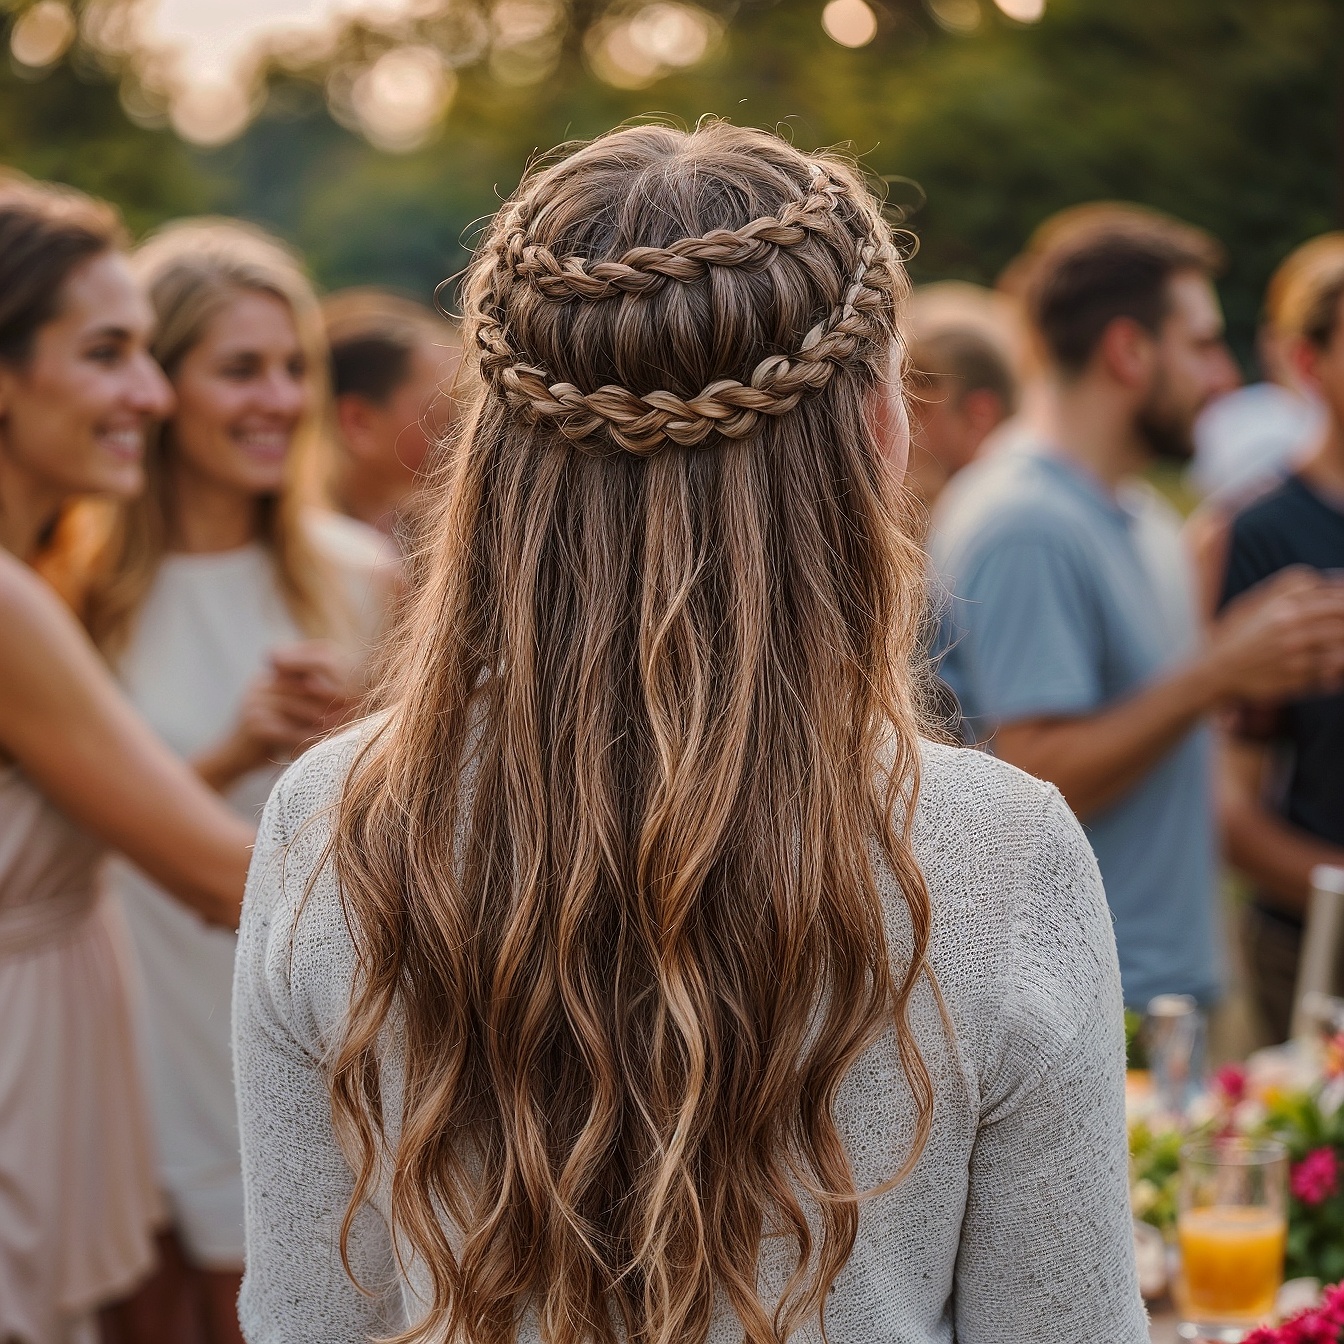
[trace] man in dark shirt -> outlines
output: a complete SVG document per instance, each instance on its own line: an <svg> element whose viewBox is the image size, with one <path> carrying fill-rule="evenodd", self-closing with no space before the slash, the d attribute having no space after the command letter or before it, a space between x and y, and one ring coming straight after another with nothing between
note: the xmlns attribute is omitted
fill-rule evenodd
<svg viewBox="0 0 1344 1344"><path fill-rule="evenodd" d="M1228 745L1223 814L1230 858L1255 883L1255 895L1247 914L1247 953L1257 1005L1267 1027L1278 1040L1288 1033L1306 897L1312 868L1319 864L1344 865L1344 689L1336 682L1322 693L1273 707L1248 707L1236 717ZM1313 241L1283 312L1298 374L1320 397L1327 411L1327 427L1308 457L1277 486L1242 510L1232 522L1221 600L1224 605L1273 574L1300 565L1344 583L1344 233Z"/></svg>

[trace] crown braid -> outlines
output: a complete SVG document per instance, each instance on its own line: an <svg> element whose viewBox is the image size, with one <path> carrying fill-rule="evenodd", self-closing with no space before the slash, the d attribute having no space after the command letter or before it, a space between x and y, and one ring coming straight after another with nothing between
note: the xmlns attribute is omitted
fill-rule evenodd
<svg viewBox="0 0 1344 1344"><path fill-rule="evenodd" d="M640 394L612 383L587 392L521 357L509 340L497 292L486 297L476 323L475 340L484 381L530 423L549 422L578 446L606 441L636 456L647 457L671 444L698 446L715 432L733 440L751 435L762 417L787 414L807 394L827 385L836 368L889 334L885 319L898 258L890 240L870 234L859 246L855 268L840 303L806 332L795 354L764 357L743 380L722 377L688 398L663 389ZM812 188L804 199L734 230L719 229L660 248L631 248L617 261L590 262L572 255L559 262L547 247L527 242L523 202L513 202L495 243L496 285L504 275L535 288L545 299L601 301L619 294L649 295L670 281L687 283L703 279L711 266L764 270L783 247L795 246L811 232L833 231L837 205L845 190L814 163Z"/></svg>
<svg viewBox="0 0 1344 1344"><path fill-rule="evenodd" d="M806 197L785 207L778 216L763 216L737 229L716 229L698 237L682 239L665 248L636 246L617 259L591 262L575 255L559 259L545 245L529 242L520 217L516 218L501 242L504 259L515 275L530 283L549 300L564 301L574 297L599 301L625 293L650 294L671 280L688 283L703 278L711 266L764 270L782 248L799 244L811 232L822 232L830 228L844 189L814 163L812 186Z"/></svg>

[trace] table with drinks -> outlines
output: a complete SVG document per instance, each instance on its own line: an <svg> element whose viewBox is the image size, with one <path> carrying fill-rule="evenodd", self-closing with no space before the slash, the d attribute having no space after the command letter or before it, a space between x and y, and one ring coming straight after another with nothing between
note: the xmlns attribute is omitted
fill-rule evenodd
<svg viewBox="0 0 1344 1344"><path fill-rule="evenodd" d="M1272 1138L1233 1133L1229 1125L1195 1123L1195 1102L1202 1090L1203 1019L1192 999L1167 995L1151 1003L1143 1028L1152 1081L1151 1110L1188 1129L1173 1141L1180 1141L1174 1225L1156 1252L1162 1257L1166 1290L1154 1305L1152 1336L1155 1344L1183 1340L1238 1344L1257 1326L1272 1320L1283 1283L1288 1224L1289 1160L1286 1147ZM1156 1241L1151 1228L1135 1226L1143 1279L1143 1232Z"/></svg>
<svg viewBox="0 0 1344 1344"><path fill-rule="evenodd" d="M1291 1040L1214 1071L1205 1069L1205 1021L1197 1003L1185 995L1163 995L1151 1001L1142 1017L1126 1014L1131 1073L1127 1090L1135 1243L1141 1287L1151 1308L1153 1344L1203 1340L1213 1344L1307 1339L1344 1344L1344 989L1339 954L1344 945L1344 868L1325 865L1313 869L1304 944L1295 988Z"/></svg>

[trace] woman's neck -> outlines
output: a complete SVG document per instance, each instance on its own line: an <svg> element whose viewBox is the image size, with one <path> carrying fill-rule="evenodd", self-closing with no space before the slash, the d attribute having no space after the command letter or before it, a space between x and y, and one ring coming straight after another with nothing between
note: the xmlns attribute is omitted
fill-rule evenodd
<svg viewBox="0 0 1344 1344"><path fill-rule="evenodd" d="M67 492L35 477L10 461L0 446L0 545L25 563L34 559L46 530L54 522L68 496Z"/></svg>
<svg viewBox="0 0 1344 1344"><path fill-rule="evenodd" d="M389 532L415 486L403 477L390 481L375 470L366 468L357 461L351 463L335 491L341 511L380 531Z"/></svg>
<svg viewBox="0 0 1344 1344"><path fill-rule="evenodd" d="M179 466L173 473L171 481L171 512L168 550L189 553L215 553L242 548L258 536L260 517L260 502L257 496L211 479L190 469Z"/></svg>
<svg viewBox="0 0 1344 1344"><path fill-rule="evenodd" d="M1332 418L1323 437L1319 440L1315 449L1302 464L1300 471L1303 477L1333 497L1344 497L1344 427Z"/></svg>

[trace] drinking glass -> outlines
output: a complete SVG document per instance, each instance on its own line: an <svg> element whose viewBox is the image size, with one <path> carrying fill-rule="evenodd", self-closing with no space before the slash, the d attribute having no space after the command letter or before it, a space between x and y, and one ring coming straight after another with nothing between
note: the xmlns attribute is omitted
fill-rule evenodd
<svg viewBox="0 0 1344 1344"><path fill-rule="evenodd" d="M1152 999L1148 1004L1143 1029L1143 1037L1159 1107L1168 1116L1183 1120L1202 1083L1205 1019L1194 998L1188 995L1164 994Z"/></svg>
<svg viewBox="0 0 1344 1344"><path fill-rule="evenodd" d="M1181 1339L1237 1344L1255 1327L1270 1319L1282 1280L1286 1230L1287 1154L1277 1142L1230 1138L1189 1142L1180 1151L1178 1238L1182 1261L1178 1297L1181 1319L1178 1332Z"/></svg>

